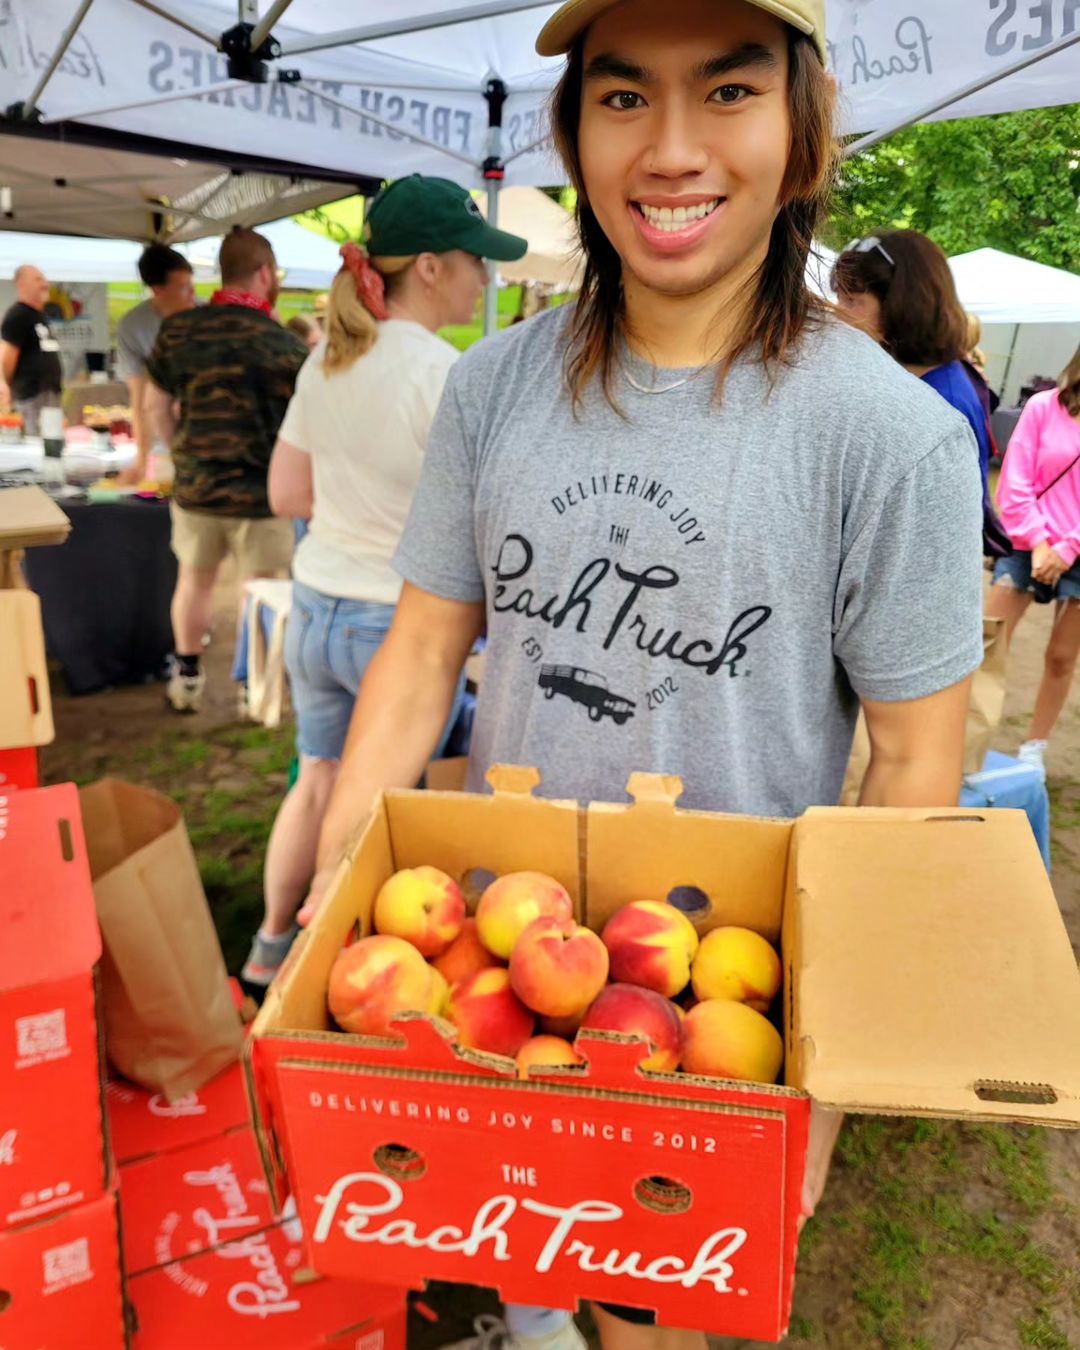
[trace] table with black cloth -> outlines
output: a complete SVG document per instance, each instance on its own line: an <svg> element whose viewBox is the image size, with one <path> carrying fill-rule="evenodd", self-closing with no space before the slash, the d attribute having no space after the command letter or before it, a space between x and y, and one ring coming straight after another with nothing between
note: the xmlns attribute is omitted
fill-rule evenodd
<svg viewBox="0 0 1080 1350"><path fill-rule="evenodd" d="M170 515L166 501L130 498L116 502L59 501L73 527L64 545L27 550L24 566L29 586L40 596L48 652L60 662L71 694L88 694L106 687L160 677L172 646L170 605L176 579L176 561L170 549Z"/></svg>

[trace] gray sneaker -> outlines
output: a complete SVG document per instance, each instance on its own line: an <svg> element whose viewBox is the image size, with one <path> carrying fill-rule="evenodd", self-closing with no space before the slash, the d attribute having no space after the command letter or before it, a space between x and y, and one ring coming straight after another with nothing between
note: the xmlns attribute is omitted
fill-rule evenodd
<svg viewBox="0 0 1080 1350"><path fill-rule="evenodd" d="M269 986L283 963L299 930L295 924L286 934L266 938L260 930L254 937L249 955L241 973L242 980L250 984L263 987Z"/></svg>

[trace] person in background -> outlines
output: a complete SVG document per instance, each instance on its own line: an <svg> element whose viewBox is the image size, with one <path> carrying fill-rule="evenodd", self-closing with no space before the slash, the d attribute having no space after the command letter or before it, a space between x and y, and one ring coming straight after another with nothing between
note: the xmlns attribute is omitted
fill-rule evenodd
<svg viewBox="0 0 1080 1350"><path fill-rule="evenodd" d="M869 335L912 374L920 378L965 417L974 435L983 486L984 515L991 510L988 476L992 445L988 418L964 363L970 347L968 318L959 301L946 255L932 240L914 230L887 231L851 243L834 263L831 283L843 315Z"/></svg>
<svg viewBox="0 0 1080 1350"><path fill-rule="evenodd" d="M986 373L987 357L981 347L982 329L981 320L975 314L967 313L966 317L968 325L968 348L962 362L982 405L988 426L993 413L1000 404L1000 397L989 384ZM991 458L995 460L998 456L996 444L991 444Z"/></svg>
<svg viewBox="0 0 1080 1350"><path fill-rule="evenodd" d="M300 314L289 317L284 326L306 344L309 351L317 347L323 336L323 330L318 320L313 315Z"/></svg>
<svg viewBox="0 0 1080 1350"><path fill-rule="evenodd" d="M252 984L269 985L296 934L295 916L314 875L316 845L361 679L389 627L403 583L391 565L421 471L429 429L457 350L436 335L441 326L470 322L487 278L483 258L516 259L526 252L527 241L491 228L468 208L469 192L446 180L415 175L396 182L376 197L367 213L367 256L354 244L341 249L345 262L330 291L326 339L304 365L275 447L269 478L270 504L277 514L311 520L293 561L293 602L286 633L286 663L297 721L298 780L281 804L269 842L264 875L265 918L255 937L242 977Z"/></svg>
<svg viewBox="0 0 1080 1350"><path fill-rule="evenodd" d="M812 296L805 281L808 250L826 207L834 162L834 82L828 72L824 3L809 0L568 0L550 18L536 47L542 56L569 55L550 110L555 142L575 191L585 267L579 298L473 346L451 370L395 565L405 582L390 630L364 677L322 832L309 918L380 789L412 785L425 767L450 710L461 666L479 632L488 638L468 767L468 790L481 791L492 763L535 765L545 797L623 803L632 770L679 775L686 808L789 818L838 800L860 704L873 748L860 799L865 806L951 806L960 792L969 677L982 661L979 476L969 428L940 399ZM566 1311L508 1307L505 1327L480 1329L472 1350L570 1350L583 1344ZM648 1311L594 1307L603 1350L707 1350L701 1332L654 1327ZM594 720L570 698L546 698L540 662L594 671L635 715ZM824 1186L839 1116L814 1108L801 1202L810 1215ZM649 693L665 681L677 696L654 704Z"/></svg>
<svg viewBox="0 0 1080 1350"><path fill-rule="evenodd" d="M15 411L22 416L25 435L34 436L40 435L40 415L43 407L59 408L63 374L59 345L49 325L45 310L50 288L49 283L38 267L24 263L14 274L16 300L0 320L0 381L8 386Z"/></svg>
<svg viewBox="0 0 1080 1350"><path fill-rule="evenodd" d="M153 430L146 406L149 383L145 367L154 347L163 321L175 314L191 309L195 304L192 266L182 254L162 244L151 244L143 251L138 264L139 276L151 296L132 309L120 320L116 335L117 353L116 376L128 385L137 455L136 462L120 475L120 483L137 483L146 477L153 440Z"/></svg>
<svg viewBox="0 0 1080 1350"><path fill-rule="evenodd" d="M1072 685L1080 649L1080 495L1080 353L1079 349L1053 389L1033 395L1026 403L1005 455L997 490L998 511L1016 551L996 562L986 614L1004 621L1008 641L1034 598L1057 601L1055 619L1044 656L1044 668L1028 738L1017 752L1021 760L1042 769L1049 739Z"/></svg>
<svg viewBox="0 0 1080 1350"><path fill-rule="evenodd" d="M150 415L173 455L172 546L180 567L172 607L175 654L166 700L177 713L198 712L205 684L200 651L211 621L213 589L221 562L230 552L236 559L240 584L253 577L286 575L292 553L293 534L290 522L273 517L268 500L267 477L273 444L308 349L269 316L278 292L276 263L270 242L256 232L236 227L222 242L219 257L222 285L208 305L178 313L164 321L147 364Z"/></svg>

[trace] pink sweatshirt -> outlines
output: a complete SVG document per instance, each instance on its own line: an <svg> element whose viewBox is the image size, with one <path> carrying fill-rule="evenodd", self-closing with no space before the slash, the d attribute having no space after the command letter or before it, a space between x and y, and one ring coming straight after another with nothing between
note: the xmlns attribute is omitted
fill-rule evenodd
<svg viewBox="0 0 1080 1350"><path fill-rule="evenodd" d="M1008 445L997 489L997 507L1002 522L1016 549L1030 551L1045 541L1070 567L1080 554L1080 462L1038 501L1037 495L1080 456L1080 424L1070 416L1060 402L1057 390L1035 394L1026 404Z"/></svg>

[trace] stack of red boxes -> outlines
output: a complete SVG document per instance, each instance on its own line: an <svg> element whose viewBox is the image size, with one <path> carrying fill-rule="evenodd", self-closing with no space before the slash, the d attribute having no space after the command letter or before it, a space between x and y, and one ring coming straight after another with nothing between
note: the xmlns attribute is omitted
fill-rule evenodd
<svg viewBox="0 0 1080 1350"><path fill-rule="evenodd" d="M196 1092L172 1103L127 1083L109 1082L107 1104L113 1145L119 1162L124 1256L128 1278L127 1291L136 1330L132 1350L187 1350L194 1345L207 1346L210 1331L232 1350L405 1350L405 1304L402 1292L341 1281L302 1279L299 1225L276 1220L252 1128L241 1066L236 1064Z"/></svg>
<svg viewBox="0 0 1080 1350"><path fill-rule="evenodd" d="M402 1290L303 1276L298 1225L275 1218L251 1125L242 1068L236 1064L197 1092L172 1103L127 1083L105 1082L95 987L102 950L75 787L67 786L0 793L0 1350L190 1350L191 1346L268 1350L405 1350L405 1300Z"/></svg>
<svg viewBox="0 0 1080 1350"><path fill-rule="evenodd" d="M87 1350L91 1328L94 1350L121 1350L126 1345L116 1194L103 1119L103 1073L95 1001L95 972L101 949L75 787L68 785L35 791L0 791L0 1094L0 1345L6 1350Z"/></svg>

